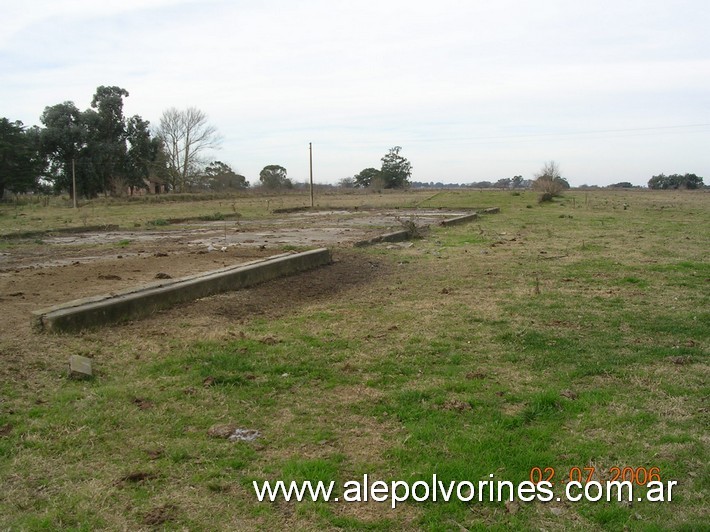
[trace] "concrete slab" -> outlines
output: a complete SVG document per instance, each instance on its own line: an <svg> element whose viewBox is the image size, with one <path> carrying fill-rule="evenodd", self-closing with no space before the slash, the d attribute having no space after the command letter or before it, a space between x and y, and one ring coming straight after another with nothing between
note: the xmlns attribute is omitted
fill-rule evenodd
<svg viewBox="0 0 710 532"><path fill-rule="evenodd" d="M33 312L33 324L36 329L51 332L73 332L106 324L139 318L181 302L189 301L223 292L247 287L280 277L315 268L331 262L330 250L321 248L300 253L287 253L260 260L172 280L153 283L137 288L119 292L115 294L98 296L73 301Z"/></svg>

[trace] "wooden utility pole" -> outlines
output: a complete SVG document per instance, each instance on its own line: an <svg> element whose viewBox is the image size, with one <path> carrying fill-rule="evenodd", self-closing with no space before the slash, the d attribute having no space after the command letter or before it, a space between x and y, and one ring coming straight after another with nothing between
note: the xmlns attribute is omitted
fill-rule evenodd
<svg viewBox="0 0 710 532"><path fill-rule="evenodd" d="M75 163L75 158L72 158L72 187L73 195L72 193L73 199L73 208L76 209L77 207L77 195L76 184Z"/></svg>
<svg viewBox="0 0 710 532"><path fill-rule="evenodd" d="M310 170L310 198L311 208L315 207L314 206L314 201L313 178L313 170L312 147L312 143L309 142L309 148Z"/></svg>

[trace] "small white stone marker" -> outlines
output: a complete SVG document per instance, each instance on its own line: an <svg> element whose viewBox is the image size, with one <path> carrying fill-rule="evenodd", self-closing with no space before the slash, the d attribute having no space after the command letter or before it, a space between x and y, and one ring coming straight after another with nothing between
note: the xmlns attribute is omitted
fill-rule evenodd
<svg viewBox="0 0 710 532"><path fill-rule="evenodd" d="M92 367L92 359L78 355L72 355L69 359L69 376L75 378L88 378L93 376Z"/></svg>

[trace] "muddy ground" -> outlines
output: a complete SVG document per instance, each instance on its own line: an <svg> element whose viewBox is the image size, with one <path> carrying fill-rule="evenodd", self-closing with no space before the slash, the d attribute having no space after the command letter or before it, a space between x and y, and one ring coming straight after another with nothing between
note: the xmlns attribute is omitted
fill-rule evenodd
<svg viewBox="0 0 710 532"><path fill-rule="evenodd" d="M396 211L363 212L330 211L318 213L296 213L265 221L204 222L142 230L125 230L71 234L49 233L37 241L19 241L3 248L0 254L0 306L4 319L0 321L0 347L5 365L1 373L16 375L22 371L23 355L37 348L51 350L55 342L47 335L32 331L31 311L84 297L106 294L155 281L158 276L176 278L271 256L290 248L330 247L336 261L330 266L233 293L224 294L180 306L144 320L90 334L123 335L149 337L153 334L180 336L176 323L187 322L206 330L237 324L245 317L281 314L296 306L352 288L382 273L387 264L372 262L351 251L352 242L403 227L397 218L414 219L419 224L431 224L462 213L447 211L411 212Z"/></svg>

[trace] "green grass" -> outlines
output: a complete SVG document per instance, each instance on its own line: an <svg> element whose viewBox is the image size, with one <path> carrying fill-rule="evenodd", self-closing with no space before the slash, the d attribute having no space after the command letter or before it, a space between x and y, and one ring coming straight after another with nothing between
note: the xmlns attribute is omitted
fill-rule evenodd
<svg viewBox="0 0 710 532"><path fill-rule="evenodd" d="M704 194L571 193L555 204L527 208L532 195L439 192L423 201L425 207L503 207L502 213L463 226L436 229L409 249L365 248L357 252L386 266L388 273L353 291L310 302L272 317L246 317L213 339L200 339L200 331L148 342L121 334L121 327L80 337L55 339L63 356L84 349L97 351L102 372L92 381L69 381L58 371L30 365L28 371L41 393L16 378L1 384L0 427L10 423L13 429L0 439L0 475L6 488L0 496L0 528L44 529L142 528L162 511L166 528L290 528L366 530L523 529L693 530L706 528L710 475L707 442L708 351L710 338L709 245L710 225ZM250 485L267 479L345 481L362 477L413 482L437 476L441 481L529 480L532 468L554 468L557 489L574 468L592 466L603 479L613 467L659 467L663 481L678 480L673 503L522 503L510 510L502 503L404 503L399 506L334 503L258 503ZM259 430L263 436L254 443L231 443L207 436L208 428L222 422Z"/></svg>

